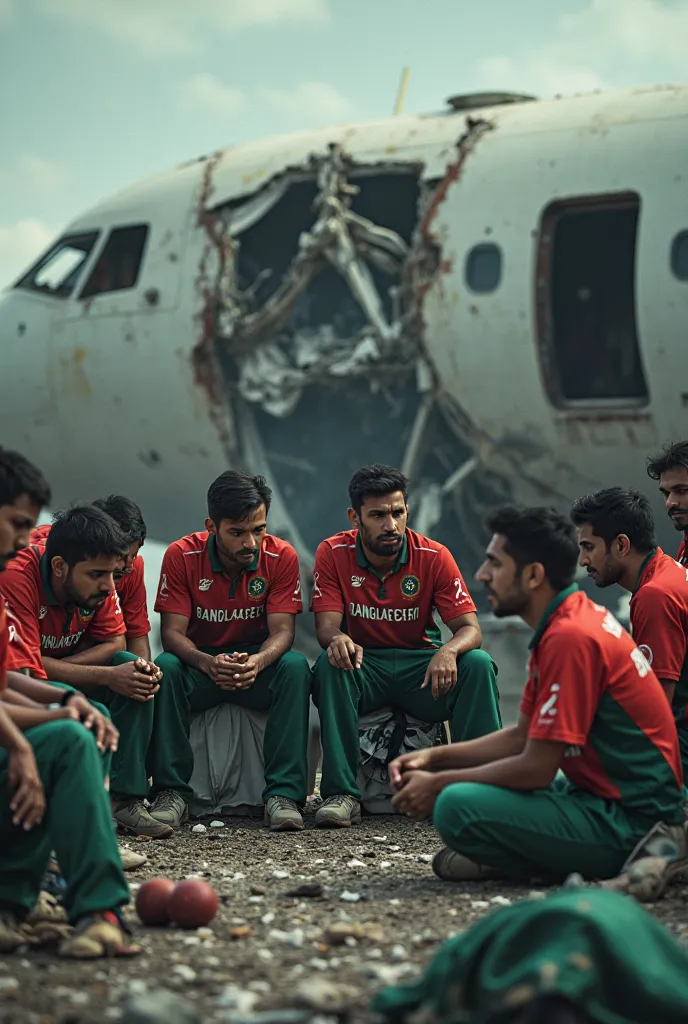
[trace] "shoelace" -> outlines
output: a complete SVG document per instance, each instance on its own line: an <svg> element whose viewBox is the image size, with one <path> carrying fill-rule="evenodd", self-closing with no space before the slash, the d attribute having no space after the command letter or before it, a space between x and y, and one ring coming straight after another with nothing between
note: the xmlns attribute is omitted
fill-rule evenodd
<svg viewBox="0 0 688 1024"><path fill-rule="evenodd" d="M174 810L178 805L179 799L175 793L169 791L159 795L156 802L161 810Z"/></svg>

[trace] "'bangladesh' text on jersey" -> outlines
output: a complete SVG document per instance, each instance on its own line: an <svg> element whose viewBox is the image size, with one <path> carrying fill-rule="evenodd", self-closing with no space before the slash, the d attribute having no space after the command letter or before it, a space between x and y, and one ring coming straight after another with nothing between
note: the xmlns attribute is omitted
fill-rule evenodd
<svg viewBox="0 0 688 1024"><path fill-rule="evenodd" d="M16 670L28 669L34 677L47 678L41 655L58 659L75 653L81 640L86 637L98 642L105 642L125 633L125 627L115 590L96 609L66 608L57 601L51 586L51 573L42 545L31 545L12 560L1 576L0 585L6 602L10 625L10 646L9 669Z"/></svg>
<svg viewBox="0 0 688 1024"><path fill-rule="evenodd" d="M393 569L382 577L368 564L357 530L346 531L324 540L316 551L311 608L313 612L342 612L342 627L355 643L365 648L435 648L440 646L440 634L432 612L436 608L445 624L476 609L454 559L446 547L407 528L402 547Z"/></svg>
<svg viewBox="0 0 688 1024"><path fill-rule="evenodd" d="M656 821L678 824L682 822L682 773L676 729L666 697L650 665L627 632L607 609L593 602L574 585L560 593L548 609L531 642L529 677L520 710L530 719L529 739L566 743L567 749L561 768L572 785L607 799L619 801L627 811L643 816L651 824Z"/></svg>
<svg viewBox="0 0 688 1024"><path fill-rule="evenodd" d="M213 647L233 651L261 644L268 636L267 615L280 613L299 614L302 608L298 558L291 544L270 535L264 537L252 563L235 579L230 578L224 571L218 555L214 536L201 532L184 537L169 546L163 559L155 607L157 612L181 615L188 619L187 635L197 647Z"/></svg>

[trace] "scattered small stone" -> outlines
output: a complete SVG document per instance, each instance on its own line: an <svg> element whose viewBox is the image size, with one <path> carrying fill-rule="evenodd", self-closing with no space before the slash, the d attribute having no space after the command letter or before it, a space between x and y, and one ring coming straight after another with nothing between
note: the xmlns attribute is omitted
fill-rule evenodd
<svg viewBox="0 0 688 1024"><path fill-rule="evenodd" d="M250 894L254 896L264 896L266 891L263 887L252 885L250 888Z"/></svg>
<svg viewBox="0 0 688 1024"><path fill-rule="evenodd" d="M472 909L484 909L490 906L489 902L484 900L473 900L470 905Z"/></svg>
<svg viewBox="0 0 688 1024"><path fill-rule="evenodd" d="M291 897L305 899L318 899L324 897L324 889L320 882L309 882L288 891L283 894L286 897Z"/></svg>
<svg viewBox="0 0 688 1024"><path fill-rule="evenodd" d="M347 1010L359 994L358 990L348 985L334 983L326 979L309 977L297 985L295 996L295 1000L298 1004L324 1014L341 1015Z"/></svg>
<svg viewBox="0 0 688 1024"><path fill-rule="evenodd" d="M391 862L387 861L381 861L378 866L379 868L384 869L391 867Z"/></svg>
<svg viewBox="0 0 688 1024"><path fill-rule="evenodd" d="M261 919L264 925L268 925L272 923L275 919L275 913L270 911L265 914Z"/></svg>
<svg viewBox="0 0 688 1024"><path fill-rule="evenodd" d="M582 875L576 871L567 876L562 887L566 889L586 887L586 882Z"/></svg>
<svg viewBox="0 0 688 1024"><path fill-rule="evenodd" d="M260 948L257 952L257 956L264 962L269 962L273 960L273 954L270 949L264 948Z"/></svg>
<svg viewBox="0 0 688 1024"><path fill-rule="evenodd" d="M229 1010L237 1014L250 1014L258 1001L259 997L257 993L244 990L233 984L228 984L224 988L216 1000L218 1006Z"/></svg>
<svg viewBox="0 0 688 1024"><path fill-rule="evenodd" d="M388 901L390 905L394 906L398 906L401 905L401 900L397 898L393 898Z"/></svg>
<svg viewBox="0 0 688 1024"><path fill-rule="evenodd" d="M366 866L363 861L354 858L346 863L347 868L361 867L365 867Z"/></svg>
<svg viewBox="0 0 688 1024"><path fill-rule="evenodd" d="M221 829L225 827L225 822L218 819L210 822L210 827L214 829Z"/></svg>
<svg viewBox="0 0 688 1024"><path fill-rule="evenodd" d="M328 961L322 958L313 958L309 961L309 965L316 970L324 971L328 970L330 965Z"/></svg>
<svg viewBox="0 0 688 1024"><path fill-rule="evenodd" d="M197 977L195 970L185 964L175 964L172 968L171 973L185 983L191 983L195 981Z"/></svg>
<svg viewBox="0 0 688 1024"><path fill-rule="evenodd" d="M288 932L283 930L274 929L269 932L268 938L275 942L295 948L302 948L304 940L304 933L303 929L298 928Z"/></svg>
<svg viewBox="0 0 688 1024"><path fill-rule="evenodd" d="M417 859L421 862L426 863L431 863L433 859L433 855L429 854L419 854Z"/></svg>
<svg viewBox="0 0 688 1024"><path fill-rule="evenodd" d="M289 877L290 873L289 871L281 870L275 870L272 874L274 878L280 879L284 879Z"/></svg>
<svg viewBox="0 0 688 1024"><path fill-rule="evenodd" d="M335 923L325 929L323 937L326 944L330 946L339 946L349 944L349 940L357 941L383 942L385 937L383 929L377 924L373 922L365 923L356 922L352 923Z"/></svg>
<svg viewBox="0 0 688 1024"><path fill-rule="evenodd" d="M532 890L528 894L529 899L541 900L546 898L546 893L541 891L536 890Z"/></svg>
<svg viewBox="0 0 688 1024"><path fill-rule="evenodd" d="M253 933L253 929L249 925L245 924L231 928L229 933L231 940L237 940L250 937Z"/></svg>
<svg viewBox="0 0 688 1024"><path fill-rule="evenodd" d="M387 837L386 835L384 836L375 836L371 837L371 841L379 843L383 843L387 842Z"/></svg>
<svg viewBox="0 0 688 1024"><path fill-rule="evenodd" d="M391 950L391 959L395 961L400 962L406 961L407 957L406 949L401 945L394 945Z"/></svg>
<svg viewBox="0 0 688 1024"><path fill-rule="evenodd" d="M162 989L156 989L146 993L130 996L123 1005L120 1019L123 1024L201 1024L200 1019L191 1005L175 994ZM116 1017L108 1012L108 1019L116 1019Z"/></svg>
<svg viewBox="0 0 688 1024"><path fill-rule="evenodd" d="M501 895L497 895L490 898L489 902L494 905L501 906L512 906L512 900L508 898Z"/></svg>
<svg viewBox="0 0 688 1024"><path fill-rule="evenodd" d="M201 926L196 931L196 935L201 939L206 940L214 937L214 932L212 928L205 926Z"/></svg>
<svg viewBox="0 0 688 1024"><path fill-rule="evenodd" d="M6 995L10 995L14 992L18 991L20 986L18 979L11 977L2 977L0 980L0 993Z"/></svg>
<svg viewBox="0 0 688 1024"><path fill-rule="evenodd" d="M352 903L360 901L361 897L360 893L345 891L340 894L339 898L341 901L348 902Z"/></svg>
<svg viewBox="0 0 688 1024"><path fill-rule="evenodd" d="M248 902L252 904L259 904L263 902L264 896L262 895L253 895L248 897Z"/></svg>
<svg viewBox="0 0 688 1024"><path fill-rule="evenodd" d="M393 845L389 847L389 851L395 853L400 851L401 847L397 845Z"/></svg>
<svg viewBox="0 0 688 1024"><path fill-rule="evenodd" d="M196 833L198 834L206 832L207 830L206 826L200 823L192 826L191 831L192 833Z"/></svg>

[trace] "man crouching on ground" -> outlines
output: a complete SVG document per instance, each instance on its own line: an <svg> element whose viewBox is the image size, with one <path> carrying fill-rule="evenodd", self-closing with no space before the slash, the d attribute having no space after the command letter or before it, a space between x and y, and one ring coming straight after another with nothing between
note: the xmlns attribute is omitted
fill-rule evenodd
<svg viewBox="0 0 688 1024"><path fill-rule="evenodd" d="M389 766L397 806L416 820L431 816L447 847L436 855L432 868L441 879L457 881L493 877L565 876L574 871L589 879L615 877L632 851L658 821L676 827L682 823L682 774L675 724L660 684L642 653L611 613L579 591L574 581L579 547L571 521L552 510L505 507L486 521L493 535L476 578L485 585L495 616L519 615L533 630L528 678L518 725L470 742L404 755ZM554 780L560 769L567 779Z"/></svg>

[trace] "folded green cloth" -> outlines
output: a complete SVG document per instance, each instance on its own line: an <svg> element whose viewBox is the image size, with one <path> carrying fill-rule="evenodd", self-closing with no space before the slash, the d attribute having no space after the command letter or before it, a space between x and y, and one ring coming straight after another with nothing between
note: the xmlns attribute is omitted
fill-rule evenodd
<svg viewBox="0 0 688 1024"><path fill-rule="evenodd" d="M505 1020L538 997L556 994L567 998L599 1024L688 1024L688 952L632 898L597 888L560 890L543 899L522 900L490 915L465 932L445 942L417 983L383 989L372 1001L371 1009L391 1021L403 1021L418 1010L423 1024L485 1024Z"/></svg>

